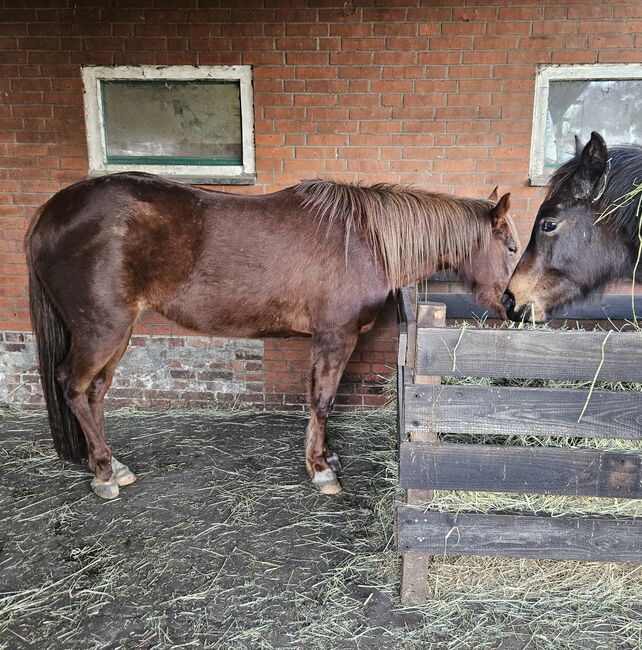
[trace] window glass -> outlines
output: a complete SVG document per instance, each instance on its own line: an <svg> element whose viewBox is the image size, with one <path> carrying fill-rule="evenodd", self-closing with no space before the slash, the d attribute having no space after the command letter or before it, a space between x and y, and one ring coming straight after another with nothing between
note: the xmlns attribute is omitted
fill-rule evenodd
<svg viewBox="0 0 642 650"><path fill-rule="evenodd" d="M101 84L107 163L182 164L215 165L239 165L243 163L240 86L239 81L199 80L102 80Z"/></svg>
<svg viewBox="0 0 642 650"><path fill-rule="evenodd" d="M623 79L621 80L551 80L549 84L548 103L546 118L544 146L544 172L549 174L562 163L572 157L575 151L574 135L578 135L584 144L589 140L592 131L598 131L610 145L628 143L642 143L642 79Z"/></svg>

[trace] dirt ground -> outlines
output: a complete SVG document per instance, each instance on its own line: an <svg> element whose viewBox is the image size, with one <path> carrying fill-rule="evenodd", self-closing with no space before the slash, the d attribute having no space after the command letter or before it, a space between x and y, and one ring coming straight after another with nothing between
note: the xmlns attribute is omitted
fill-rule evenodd
<svg viewBox="0 0 642 650"><path fill-rule="evenodd" d="M174 414L118 414L109 416L112 445L119 458L137 472L139 480L112 502L102 502L89 492L87 473L58 461L52 453L44 417L8 414L3 418L0 583L4 596L3 647L95 648L208 647L369 647L381 629L413 622L417 616L394 613L395 600L368 582L354 563L356 548L378 554L391 542L372 504L389 487L384 459L389 450L390 426L377 419L367 442L338 435L337 446L343 453L345 491L337 499L319 495L310 487L301 461L305 420L298 415L191 413ZM341 599L340 610L354 610L334 620L330 599ZM368 448L367 458L359 459L358 450L365 443ZM367 621L368 632L353 642Z"/></svg>
<svg viewBox="0 0 642 650"><path fill-rule="evenodd" d="M516 583L530 570L522 564L514 584L480 591L474 565L450 564L464 576L456 588L434 585L435 599L422 608L402 608L398 600L399 566L392 539L392 504L395 493L394 420L392 413L335 416L331 436L343 463L343 493L335 498L317 494L309 484L302 462L305 419L300 415L210 412L114 413L107 417L115 454L138 474L139 480L112 502L103 502L89 492L88 473L57 460L50 443L46 421L42 414L0 412L0 649L39 648L158 648L445 649L640 648L642 624L628 609L622 624L610 619L595 625L583 613L593 602L556 605L531 589L526 599ZM624 607L617 599L610 604L622 619Z"/></svg>

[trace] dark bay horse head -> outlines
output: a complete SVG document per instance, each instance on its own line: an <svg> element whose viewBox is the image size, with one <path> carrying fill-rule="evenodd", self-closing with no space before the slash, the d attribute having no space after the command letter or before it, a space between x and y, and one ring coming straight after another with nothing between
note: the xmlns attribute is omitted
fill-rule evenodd
<svg viewBox="0 0 642 650"><path fill-rule="evenodd" d="M484 307L497 313L502 319L506 319L507 315L501 299L504 289L517 263L521 249L515 225L509 212L510 204L510 194L505 194L497 200L497 187L488 199L495 204L490 210L491 228L491 236L487 245L473 250L469 259L456 269L460 279L465 286L470 289L477 302Z"/></svg>
<svg viewBox="0 0 642 650"><path fill-rule="evenodd" d="M602 289L611 281L632 276L637 251L640 204L633 191L642 180L642 148L630 145L607 148L605 140L595 131L584 148L576 139L576 156L557 169L549 184L549 191L538 212L529 243L511 278L503 298L507 314L512 320L543 321L550 317L551 312Z"/></svg>

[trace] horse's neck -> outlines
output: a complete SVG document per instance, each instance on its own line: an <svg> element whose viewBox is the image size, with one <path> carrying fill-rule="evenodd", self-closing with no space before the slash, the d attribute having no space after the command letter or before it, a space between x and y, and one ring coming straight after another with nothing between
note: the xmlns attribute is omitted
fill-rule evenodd
<svg viewBox="0 0 642 650"><path fill-rule="evenodd" d="M440 271L452 271L456 273L458 272L458 265L452 264L449 260L441 259L440 260L427 262L412 270L403 278L399 288L412 284L431 276Z"/></svg>

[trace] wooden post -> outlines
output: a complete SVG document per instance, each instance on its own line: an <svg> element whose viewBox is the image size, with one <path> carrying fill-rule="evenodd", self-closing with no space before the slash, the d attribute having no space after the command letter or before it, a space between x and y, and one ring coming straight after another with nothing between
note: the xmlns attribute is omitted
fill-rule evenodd
<svg viewBox="0 0 642 650"><path fill-rule="evenodd" d="M425 603L427 599L427 592L428 574L430 566L430 555L421 553L403 553L402 558L401 591L401 602L405 605L416 605ZM423 303L418 306L416 327L445 327L446 313L446 306L441 303ZM408 489L406 493L406 503L412 505L430 502L434 497L434 490ZM437 442L437 432L425 431L409 431L409 438L411 442ZM414 380L416 384L441 384L441 376L415 375ZM417 359L416 336L414 343L413 362ZM410 331L407 342L410 343Z"/></svg>

